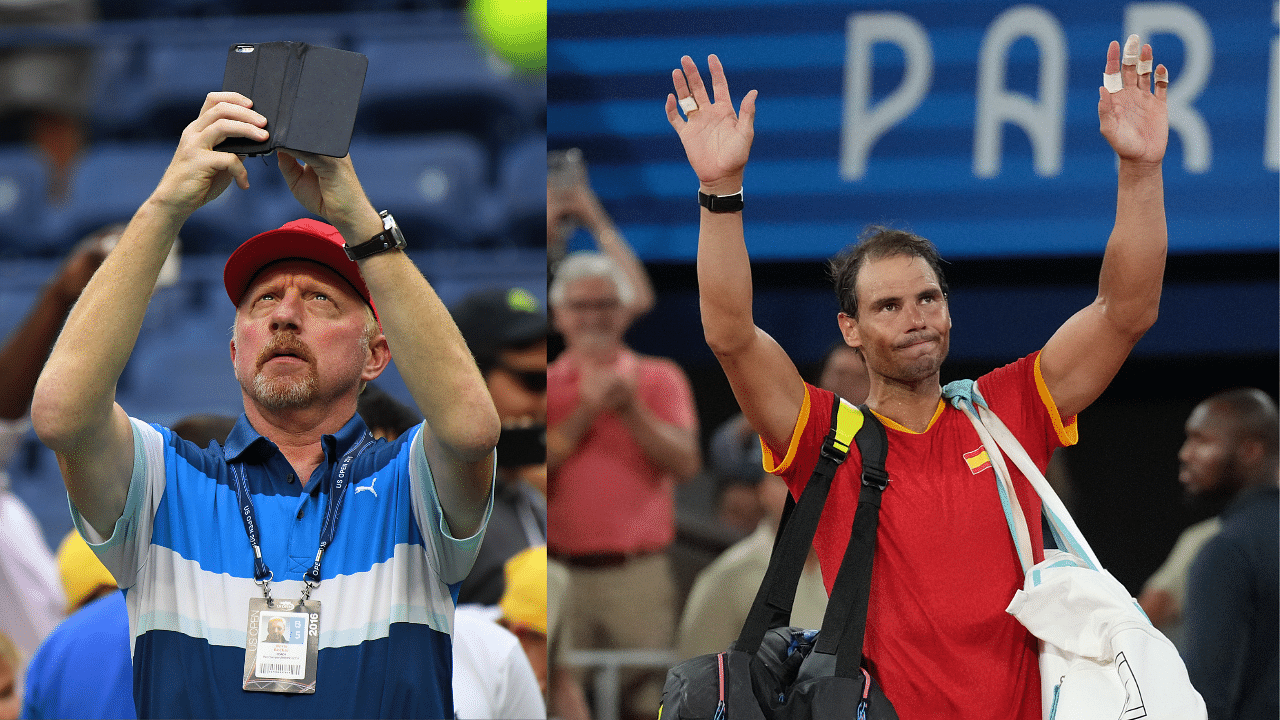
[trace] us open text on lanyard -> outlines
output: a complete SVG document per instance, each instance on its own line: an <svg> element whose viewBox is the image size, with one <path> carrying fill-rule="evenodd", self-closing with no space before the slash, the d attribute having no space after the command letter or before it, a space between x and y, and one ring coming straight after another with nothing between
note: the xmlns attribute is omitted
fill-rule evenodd
<svg viewBox="0 0 1280 720"><path fill-rule="evenodd" d="M272 572L262 557L259 528L245 472L241 463L232 464L231 471L239 510L254 556L254 581L262 590L264 598L250 598L243 689L253 691L296 693L314 693L320 618L320 602L309 598L311 593L319 584L322 557L333 540L344 502L353 459L375 441L366 430L340 461L327 501L320 531L319 546L311 567L304 573L304 587L299 600L273 600L271 593Z"/></svg>

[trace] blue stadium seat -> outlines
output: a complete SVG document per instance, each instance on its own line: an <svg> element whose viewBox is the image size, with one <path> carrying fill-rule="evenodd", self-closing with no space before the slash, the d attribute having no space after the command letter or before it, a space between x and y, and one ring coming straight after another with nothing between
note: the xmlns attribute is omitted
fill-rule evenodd
<svg viewBox="0 0 1280 720"><path fill-rule="evenodd" d="M46 200L49 180L49 169L41 157L26 145L2 145L0 149L0 256L17 257L25 255L57 254L57 249L48 247L54 228L50 227Z"/></svg>
<svg viewBox="0 0 1280 720"><path fill-rule="evenodd" d="M242 399L229 357L229 329L233 321L233 310L222 294L222 305L209 311L188 314L169 326L141 336L127 367L118 394L118 401L129 414L147 421L170 425L189 414L200 413L238 415L242 409Z"/></svg>
<svg viewBox="0 0 1280 720"><path fill-rule="evenodd" d="M546 211L547 147L545 135L534 135L508 148L501 159L499 191L505 205L508 230L519 245L546 247Z"/></svg>
<svg viewBox="0 0 1280 720"><path fill-rule="evenodd" d="M221 88L228 48L232 43L243 41L234 33L192 33L153 39L144 46L140 82L141 91L140 123L135 129L140 136L169 140L176 144L183 128L197 117L207 93Z"/></svg>
<svg viewBox="0 0 1280 720"><path fill-rule="evenodd" d="M410 244L418 248L462 246L489 243L500 229L502 208L491 187L485 180L486 152L476 140L465 135L452 134L409 139L371 138L352 140L351 156L367 195L377 208L390 210L402 227Z"/></svg>
<svg viewBox="0 0 1280 720"><path fill-rule="evenodd" d="M87 233L112 223L127 221L154 190L173 156L175 143L104 143L90 147L75 169L72 179L68 201L52 211L51 217L60 239L56 252L62 254Z"/></svg>
<svg viewBox="0 0 1280 720"><path fill-rule="evenodd" d="M466 32L464 26L456 25L424 38L420 33L410 37L378 36L354 39L352 49L368 56L369 64L357 124L358 132L373 134L396 134L462 132L473 134L487 145L495 158L498 148L532 129L536 121L517 82L508 76Z"/></svg>
<svg viewBox="0 0 1280 720"><path fill-rule="evenodd" d="M85 234L110 223L127 221L156 188L171 160L178 142L154 141L101 143L91 147L74 171L68 203L52 209L45 234L55 237L55 242L45 241L50 253L61 254ZM282 186L274 158L268 158L269 166L264 168L260 159L246 158L245 163L250 175L250 189L246 191L231 185L217 199L194 212L180 231L186 254L228 253L250 236L270 227L261 220L259 208L274 186Z"/></svg>

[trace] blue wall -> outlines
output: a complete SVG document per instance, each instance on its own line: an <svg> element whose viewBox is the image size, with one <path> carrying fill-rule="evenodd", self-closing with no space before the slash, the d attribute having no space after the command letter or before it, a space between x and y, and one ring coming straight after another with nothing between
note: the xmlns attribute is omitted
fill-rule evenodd
<svg viewBox="0 0 1280 720"><path fill-rule="evenodd" d="M1095 0L1018 5L1013 2L780 2L776 0L626 1L551 0L549 22L549 145L583 147L599 192L640 255L651 261L692 261L696 236L695 180L662 107L681 54L692 55L706 77L706 55L714 51L724 62L735 106L749 88L759 90L755 140L746 180L749 247L755 260L825 258L851 240L866 222L901 222L936 242L945 257L1094 255L1101 252L1112 224L1115 196L1113 153L1098 132L1096 108L1107 44L1139 30L1171 72L1171 138L1165 165L1172 253L1275 251L1280 227L1277 143L1266 147L1267 121L1276 137L1277 88L1276 5L1263 2L1112 3ZM1023 125L999 121L999 114L1019 97L1032 108L1033 118ZM891 94L906 92L903 118L885 118ZM893 41L854 40L878 34L894 37ZM906 78L919 76L918 93Z"/></svg>

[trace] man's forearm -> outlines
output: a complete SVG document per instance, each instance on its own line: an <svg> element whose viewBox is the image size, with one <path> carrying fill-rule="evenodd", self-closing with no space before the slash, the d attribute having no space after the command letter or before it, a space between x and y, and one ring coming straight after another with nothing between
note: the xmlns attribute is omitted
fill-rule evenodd
<svg viewBox="0 0 1280 720"><path fill-rule="evenodd" d="M599 203L595 201L592 209L585 221L601 252L608 256L627 278L633 290L633 297L629 307L633 315L638 317L652 310L655 300L654 290L645 267Z"/></svg>
<svg viewBox="0 0 1280 720"><path fill-rule="evenodd" d="M556 471L576 449L596 416L596 411L579 404L566 419L548 428L547 435L547 462L549 471Z"/></svg>
<svg viewBox="0 0 1280 720"><path fill-rule="evenodd" d="M1122 160L1119 164L1116 221L1105 251L1099 283L1099 297L1104 303L1107 318L1119 329L1140 335L1153 324L1157 316L1167 249L1167 233L1161 164L1140 164Z"/></svg>
<svg viewBox="0 0 1280 720"><path fill-rule="evenodd" d="M500 422L487 386L449 312L409 257L402 252L387 252L361 261L361 272L377 307L380 320L395 362L411 394L436 437L444 448L462 462L476 462L488 456L496 445L500 427Z"/></svg>
<svg viewBox="0 0 1280 720"><path fill-rule="evenodd" d="M632 437L650 460L677 476L681 480L688 480L701 470L701 461L696 432L664 421L637 400L632 409L621 416Z"/></svg>
<svg viewBox="0 0 1280 720"><path fill-rule="evenodd" d="M370 289L387 342L402 377L423 415L429 432L424 431L424 441L436 493L450 528L456 537L472 537L480 528L493 480L494 452L502 425L484 380L450 314L413 262L403 252L391 251L360 260L361 275Z"/></svg>
<svg viewBox="0 0 1280 720"><path fill-rule="evenodd" d="M112 253L107 257L72 308L37 383L31 414L43 441L56 451L75 445L80 434L92 431L108 420L115 400L115 387L136 342L161 267L185 218L148 200L134 215Z"/></svg>
<svg viewBox="0 0 1280 720"><path fill-rule="evenodd" d="M752 281L750 259L746 249L742 213L714 213L704 208L700 210L700 226L696 261L701 315L705 338L716 355L729 354L751 342L755 333L752 309ZM741 189L741 175L728 180L723 186L702 190L714 194L731 194Z"/></svg>

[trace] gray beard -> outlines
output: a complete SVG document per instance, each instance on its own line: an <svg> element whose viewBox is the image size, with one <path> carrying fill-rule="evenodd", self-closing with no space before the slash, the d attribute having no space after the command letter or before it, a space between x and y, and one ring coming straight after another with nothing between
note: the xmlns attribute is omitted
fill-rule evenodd
<svg viewBox="0 0 1280 720"><path fill-rule="evenodd" d="M317 394L318 383L314 374L308 373L304 378L268 378L259 373L254 376L251 387L246 389L253 399L268 410L277 411L304 407L311 403Z"/></svg>

